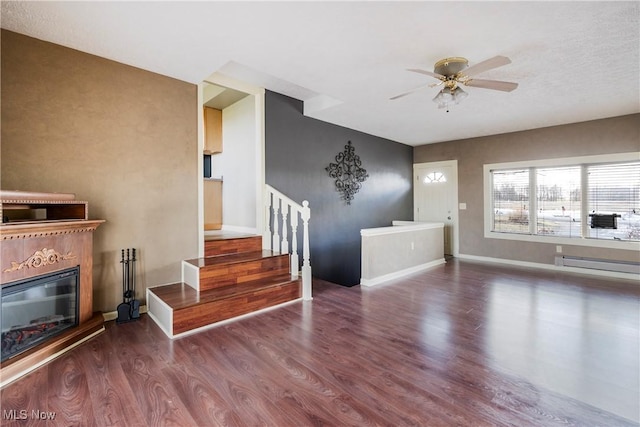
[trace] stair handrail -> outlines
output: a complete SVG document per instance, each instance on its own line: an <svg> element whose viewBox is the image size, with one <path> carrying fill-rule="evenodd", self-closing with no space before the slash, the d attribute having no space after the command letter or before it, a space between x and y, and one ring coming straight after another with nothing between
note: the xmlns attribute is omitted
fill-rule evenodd
<svg viewBox="0 0 640 427"><path fill-rule="evenodd" d="M289 253L290 257L291 275L295 277L299 276L299 258L297 244L297 238L298 220L302 219L303 229L303 252L302 275L302 299L307 300L312 300L312 277L311 272L308 225L310 218L309 202L305 200L299 204L268 184L265 184L264 202L265 210L265 216L263 236L263 248L282 253ZM288 229L291 228L291 247L289 247ZM269 225L273 223L273 231Z"/></svg>

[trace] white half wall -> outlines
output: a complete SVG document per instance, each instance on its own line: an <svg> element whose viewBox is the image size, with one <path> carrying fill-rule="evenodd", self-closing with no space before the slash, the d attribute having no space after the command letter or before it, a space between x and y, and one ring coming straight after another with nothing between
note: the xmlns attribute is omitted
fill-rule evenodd
<svg viewBox="0 0 640 427"><path fill-rule="evenodd" d="M370 286L427 268L444 263L444 223L427 223L394 221L394 226L361 230L362 247L361 284L365 286Z"/></svg>

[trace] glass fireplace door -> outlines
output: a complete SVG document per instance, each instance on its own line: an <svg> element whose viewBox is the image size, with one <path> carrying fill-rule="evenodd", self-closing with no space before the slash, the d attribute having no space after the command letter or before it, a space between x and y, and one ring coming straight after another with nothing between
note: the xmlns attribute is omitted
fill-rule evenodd
<svg viewBox="0 0 640 427"><path fill-rule="evenodd" d="M0 325L2 344L1 360L4 361L21 353L28 349L45 341L51 337L59 334L67 329L78 325L78 300L79 266L69 269L8 284L2 285L1 296L1 321Z"/></svg>

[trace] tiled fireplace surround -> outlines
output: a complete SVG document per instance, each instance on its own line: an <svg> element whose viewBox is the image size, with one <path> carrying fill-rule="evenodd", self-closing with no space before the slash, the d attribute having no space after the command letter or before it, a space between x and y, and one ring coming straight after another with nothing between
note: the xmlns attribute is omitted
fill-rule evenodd
<svg viewBox="0 0 640 427"><path fill-rule="evenodd" d="M86 220L86 202L85 212L80 219L63 219L8 222L0 225L0 285L4 287L16 281L39 276L77 266L80 268L79 291L79 325L68 330L2 363L0 367L0 387L13 381L62 353L72 348L104 330L104 319L101 313L93 311L92 267L93 263L93 233L104 220ZM49 195L20 193L19 197L29 203L39 203L46 206L57 203L55 199L61 195ZM19 200L10 192L2 192L0 198L4 207L12 203L18 207ZM85 203L83 202L69 202L68 199L60 203Z"/></svg>

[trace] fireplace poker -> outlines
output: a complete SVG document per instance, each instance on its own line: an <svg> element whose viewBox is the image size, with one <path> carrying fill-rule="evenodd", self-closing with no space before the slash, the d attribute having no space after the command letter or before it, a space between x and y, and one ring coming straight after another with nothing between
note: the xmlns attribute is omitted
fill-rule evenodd
<svg viewBox="0 0 640 427"><path fill-rule="evenodd" d="M122 279L123 299L122 303L117 306L117 317L116 322L121 323L130 321L130 311L131 307L127 300L128 274L128 265L129 251L127 248L127 256L125 259L125 251L126 250L122 249L121 254L122 274Z"/></svg>
<svg viewBox="0 0 640 427"><path fill-rule="evenodd" d="M140 317L139 310L140 305L139 301L135 299L135 272L136 254L136 250L134 247L132 250L131 274L130 285L131 296L130 307L130 316L132 320L138 319Z"/></svg>

